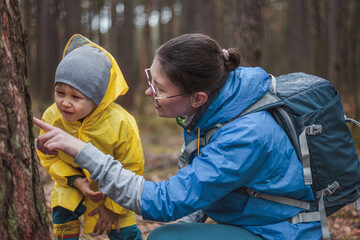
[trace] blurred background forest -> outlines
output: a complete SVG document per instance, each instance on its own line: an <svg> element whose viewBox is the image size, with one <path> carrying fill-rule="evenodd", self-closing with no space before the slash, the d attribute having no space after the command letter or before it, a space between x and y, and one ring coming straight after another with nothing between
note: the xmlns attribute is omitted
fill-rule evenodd
<svg viewBox="0 0 360 240"><path fill-rule="evenodd" d="M305 72L325 78L334 83L340 92L346 115L360 120L359 94L360 88L360 0L174 0L20 0L22 18L27 37L27 49L33 112L35 116L41 117L42 113L53 101L53 83L56 68L61 59L62 52L69 38L76 33L80 33L106 49L115 57L130 88L127 94L117 100L122 106L135 116L138 122L146 158L146 178L157 181L168 177L176 171L176 161L182 142L181 130L172 119L161 119L156 116L151 99L143 95L147 85L144 69L150 66L156 49L164 42L180 34L199 32L209 35L218 41L223 48L237 47L242 53L242 66L259 66L276 76L292 72ZM349 210L340 213L340 217L331 221L332 231L338 238L349 236L356 237L359 224L355 218L347 222L354 214ZM143 222L140 225L145 236L155 225ZM352 128L354 138L358 146L360 133ZM52 186L45 186L45 192L48 197ZM51 182L49 178L45 177L44 183Z"/></svg>

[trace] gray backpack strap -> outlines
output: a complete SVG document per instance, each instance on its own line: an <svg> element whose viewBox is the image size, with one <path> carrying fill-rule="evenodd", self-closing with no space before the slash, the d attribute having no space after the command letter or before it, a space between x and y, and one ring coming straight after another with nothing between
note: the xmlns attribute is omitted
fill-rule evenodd
<svg viewBox="0 0 360 240"><path fill-rule="evenodd" d="M320 198L319 201L318 208L319 212L305 212L307 213L302 212L298 214L291 218L290 223L295 224L305 222L320 221L321 225L323 239L327 239L326 240L330 239L330 234L327 221L325 208L324 199L325 196L334 194L335 193L337 189L339 189L340 185L339 183L335 181L335 182L331 184L326 188L316 193L316 198Z"/></svg>
<svg viewBox="0 0 360 240"><path fill-rule="evenodd" d="M280 102L280 100L275 96L269 93L266 93L266 94L245 110L240 114L237 118L245 115L249 113L254 112L260 111L265 109L268 108L269 105L272 105Z"/></svg>
<svg viewBox="0 0 360 240"><path fill-rule="evenodd" d="M253 197L260 198L275 202L291 206L303 209L309 211L310 209L310 203L286 197L278 196L274 196L261 193L255 191L251 189L247 189L248 194Z"/></svg>
<svg viewBox="0 0 360 240"><path fill-rule="evenodd" d="M197 150L198 146L198 140L197 138L193 140L183 149L183 150L179 158L178 164L179 168L183 168L186 164L188 161L192 153ZM203 146L205 145L205 140L204 138L200 138L200 145Z"/></svg>
<svg viewBox="0 0 360 240"><path fill-rule="evenodd" d="M320 125L313 125L309 126L306 126L301 134L300 134L299 138L299 142L301 150L303 170L304 176L305 185L311 185L313 182L311 173L310 160L310 155L306 137L306 135L314 135L321 134L322 132L322 126Z"/></svg>
<svg viewBox="0 0 360 240"><path fill-rule="evenodd" d="M320 221L320 216L319 212L301 212L291 218L290 221L293 224L295 224L307 222Z"/></svg>
<svg viewBox="0 0 360 240"><path fill-rule="evenodd" d="M183 145L182 153L181 154L179 158L178 164L179 168L183 168L186 164L192 153L198 149L198 140L197 138L193 140L186 146ZM200 140L200 146L206 146L210 141L213 135L217 130L223 126L223 124L217 124L216 126L205 133L204 137L201 137Z"/></svg>

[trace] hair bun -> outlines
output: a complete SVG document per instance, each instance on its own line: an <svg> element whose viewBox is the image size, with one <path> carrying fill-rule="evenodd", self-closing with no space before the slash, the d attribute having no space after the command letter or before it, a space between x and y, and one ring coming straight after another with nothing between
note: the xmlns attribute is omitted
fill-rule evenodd
<svg viewBox="0 0 360 240"><path fill-rule="evenodd" d="M227 62L229 60L230 56L227 50L226 49L222 49L223 54L224 56L224 58Z"/></svg>
<svg viewBox="0 0 360 240"><path fill-rule="evenodd" d="M239 50L235 48L231 48L227 50L226 49L222 49L222 51L224 58L225 65L228 72L235 70L240 64L241 58L241 56Z"/></svg>

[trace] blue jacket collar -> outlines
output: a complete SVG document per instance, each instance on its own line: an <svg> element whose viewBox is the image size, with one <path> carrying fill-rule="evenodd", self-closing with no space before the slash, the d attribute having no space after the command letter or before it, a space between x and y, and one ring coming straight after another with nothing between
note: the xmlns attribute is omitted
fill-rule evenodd
<svg viewBox="0 0 360 240"><path fill-rule="evenodd" d="M239 67L230 73L224 85L219 92L216 93L205 105L201 107L192 120L188 125L184 125L182 119L178 117L177 121L184 129L190 132L195 128L201 128L203 132L213 128L218 123L223 123L237 116L263 96L269 90L269 75L260 67L253 68L243 67Z"/></svg>

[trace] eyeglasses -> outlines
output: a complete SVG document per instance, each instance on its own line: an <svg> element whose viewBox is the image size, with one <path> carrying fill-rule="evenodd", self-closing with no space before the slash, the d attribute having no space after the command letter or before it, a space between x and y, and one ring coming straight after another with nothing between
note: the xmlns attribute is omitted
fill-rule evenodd
<svg viewBox="0 0 360 240"><path fill-rule="evenodd" d="M145 71L147 78L150 89L151 89L153 98L155 103L158 104L158 101L164 99L172 98L184 95L185 94L181 94L170 96L161 97L157 95L157 92L155 88L152 83L152 77L150 72L150 68L146 68L148 69L145 69Z"/></svg>

